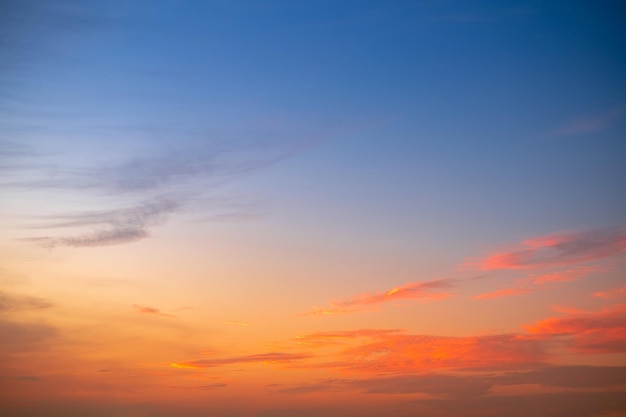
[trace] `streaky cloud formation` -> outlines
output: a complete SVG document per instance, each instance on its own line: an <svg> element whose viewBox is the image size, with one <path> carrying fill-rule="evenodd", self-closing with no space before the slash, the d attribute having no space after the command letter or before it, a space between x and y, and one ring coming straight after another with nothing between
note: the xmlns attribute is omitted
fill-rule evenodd
<svg viewBox="0 0 626 417"><path fill-rule="evenodd" d="M626 296L626 286L622 286L622 287L610 289L611 290L595 292L593 295L595 297L604 298L608 298L621 297Z"/></svg>
<svg viewBox="0 0 626 417"><path fill-rule="evenodd" d="M0 292L0 313L6 313L17 312L27 310L36 310L45 309L55 306L52 302L46 299L31 296L10 294L4 292Z"/></svg>
<svg viewBox="0 0 626 417"><path fill-rule="evenodd" d="M275 385L270 387L278 392L290 394L304 394L329 391L338 392L347 390L373 394L413 394L420 393L442 398L479 397L487 395L493 387L534 384L545 387L572 388L576 389L617 387L626 384L626 366L600 366L566 365L564 366L547 366L527 371L508 371L503 373L485 372L469 372L453 374L438 373L400 374L396 375L368 377L359 379L348 379L340 378L326 379L313 383L290 386Z"/></svg>
<svg viewBox="0 0 626 417"><path fill-rule="evenodd" d="M562 317L554 317L545 319L530 325L525 325L524 328L529 334L546 337L566 337L571 349L583 353L626 353L626 304L617 304L598 311L574 311Z"/></svg>
<svg viewBox="0 0 626 417"><path fill-rule="evenodd" d="M587 266L579 266L565 270L536 274L532 274L526 278L518 281L518 286L494 291L477 295L472 298L477 299L490 299L527 294L537 291L541 289L550 288L560 284L570 282L588 275L592 273L605 270L604 268Z"/></svg>
<svg viewBox="0 0 626 417"><path fill-rule="evenodd" d="M600 230L576 233L557 234L526 240L520 243L522 249L490 255L478 261L470 261L466 264L486 271L495 270L518 269L527 269L569 265L603 259L623 253L626 249L626 231L622 229L614 229L612 230Z"/></svg>
<svg viewBox="0 0 626 417"><path fill-rule="evenodd" d="M608 128L614 124L622 115L625 110L621 107L614 107L603 114L593 117L580 118L552 132L552 136L565 136L586 134L600 131Z"/></svg>
<svg viewBox="0 0 626 417"><path fill-rule="evenodd" d="M168 215L178 210L181 205L172 199L163 198L144 202L135 206L116 209L95 211L44 217L49 222L38 228L67 228L86 227L97 228L93 231L73 236L63 237L50 237L50 236L27 238L23 239L50 248L59 246L80 247L89 247L111 245L131 242L143 239L149 236L149 228L164 223Z"/></svg>
<svg viewBox="0 0 626 417"><path fill-rule="evenodd" d="M174 316L170 314L162 313L159 309L151 307L134 304L133 306L137 312L146 314L162 316L169 317L174 317Z"/></svg>
<svg viewBox="0 0 626 417"><path fill-rule="evenodd" d="M540 338L535 338L522 334L498 334L461 337L409 334L397 329L363 329L352 331L313 333L296 338L298 344L315 350L338 347L339 351L331 355L324 365L315 364L352 372L365 373L424 372L430 370L437 370L466 368L479 369L514 369L520 367L538 366L549 358L548 347L550 342Z"/></svg>
<svg viewBox="0 0 626 417"><path fill-rule="evenodd" d="M172 363L171 366L177 368L210 368L233 364L256 363L277 364L290 363L310 358L312 355L301 353L291 353L271 352L273 353L254 354L254 355L230 357L213 359L204 359Z"/></svg>
<svg viewBox="0 0 626 417"><path fill-rule="evenodd" d="M413 300L419 302L425 302L441 300L454 295L444 290L450 289L456 285L456 279L437 279L435 280L409 283L399 287L394 287L385 292L367 293L358 295L344 300L332 301L330 308L316 308L309 314L318 315L330 315L355 312L370 308L374 306L400 300Z"/></svg>
<svg viewBox="0 0 626 417"><path fill-rule="evenodd" d="M506 289L497 290L492 292L480 294L473 297L475 299L491 299L511 296L522 295L530 293L535 291L537 289L529 288L504 288Z"/></svg>
<svg viewBox="0 0 626 417"><path fill-rule="evenodd" d="M108 209L53 215L32 216L38 223L31 228L89 228L93 230L77 232L70 236L38 236L22 239L49 248L64 246L79 248L122 244L134 242L151 237L150 228L168 221L170 215L189 211L201 207L204 219L214 221L227 221L253 218L259 215L227 199L219 199L214 195L218 186L260 169L273 165L302 151L318 142L321 134L303 135L301 139L287 138L282 131L250 132L247 138L235 138L231 141L199 140L180 143L156 141L149 143L141 156L130 158L126 155L108 156L109 162L100 161L89 166L67 167L66 162L46 161L43 155L35 157L26 145L11 144L0 156L0 168L8 173L2 186L8 189L35 191L63 190L89 196L105 207L115 205ZM10 180L8 175L19 171L29 171L30 179Z"/></svg>

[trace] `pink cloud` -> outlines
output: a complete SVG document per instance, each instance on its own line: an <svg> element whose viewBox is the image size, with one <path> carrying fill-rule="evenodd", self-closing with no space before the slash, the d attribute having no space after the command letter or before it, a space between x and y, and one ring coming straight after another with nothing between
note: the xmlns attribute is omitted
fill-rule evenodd
<svg viewBox="0 0 626 417"><path fill-rule="evenodd" d="M473 297L475 299L489 299L526 294L535 291L535 289L527 288L507 288L492 292L480 294Z"/></svg>
<svg viewBox="0 0 626 417"><path fill-rule="evenodd" d="M559 271L536 275L531 275L527 280L536 285L541 285L555 283L570 282L583 277L592 273L604 270L604 269L595 267L585 266L579 266L579 267L570 269L563 271Z"/></svg>
<svg viewBox="0 0 626 417"><path fill-rule="evenodd" d="M584 266L580 266L562 271L557 271L540 274L532 274L525 279L519 281L517 287L507 288L487 293L477 295L472 298L476 299L489 299L527 294L534 292L542 288L553 287L553 284L559 284L572 281L583 277L594 272L604 270L603 268Z"/></svg>
<svg viewBox="0 0 626 417"><path fill-rule="evenodd" d="M481 270L507 270L541 268L546 267L568 265L597 260L617 255L626 251L626 231L622 229L604 230L575 233L567 233L551 235L523 241L518 245L520 249L492 254L480 260L466 263Z"/></svg>
<svg viewBox="0 0 626 417"><path fill-rule="evenodd" d="M402 373L410 371L421 372L432 370L468 368L499 369L511 369L539 364L549 357L544 347L549 343L543 339L530 337L520 334L505 334L453 337L413 334L406 334L396 329L367 329L355 331L319 333L302 336L298 339L312 342L309 346L314 349L340 345L340 350L327 355L329 361L324 364L315 364L310 366L337 368L351 372L376 374L385 373Z"/></svg>
<svg viewBox="0 0 626 417"><path fill-rule="evenodd" d="M553 317L539 321L532 325L522 326L526 331L533 335L553 337L558 336L566 336L571 337L573 350L585 353L603 353L626 352L626 304L618 304L599 311L582 311L574 310L562 317Z"/></svg>
<svg viewBox="0 0 626 417"><path fill-rule="evenodd" d="M174 317L173 315L169 314L163 313L158 309L151 307L134 304L133 306L137 312L145 314L157 315L159 316Z"/></svg>
<svg viewBox="0 0 626 417"><path fill-rule="evenodd" d="M440 300L454 295L443 290L454 287L454 281L450 279L440 279L436 280L409 283L399 287L392 288L384 292L368 293L357 295L344 300L332 301L330 308L315 308L312 313L317 315L324 314L330 315L360 311L374 305L377 305L400 300L414 300L420 302L424 302Z"/></svg>
<svg viewBox="0 0 626 417"><path fill-rule="evenodd" d="M621 297L626 295L626 286L623 286L623 287L611 289L607 291L601 292L597 292L592 295L595 297L606 298Z"/></svg>
<svg viewBox="0 0 626 417"><path fill-rule="evenodd" d="M552 136L565 136L582 134L595 132L603 130L609 127L619 119L625 110L619 106L615 108L611 109L605 113L594 117L588 117L575 120L552 132Z"/></svg>

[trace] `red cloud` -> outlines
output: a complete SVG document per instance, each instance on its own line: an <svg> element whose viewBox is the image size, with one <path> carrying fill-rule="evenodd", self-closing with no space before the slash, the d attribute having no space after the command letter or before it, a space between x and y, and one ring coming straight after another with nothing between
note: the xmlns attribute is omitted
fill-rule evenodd
<svg viewBox="0 0 626 417"><path fill-rule="evenodd" d="M334 314L347 313L362 310L370 306L405 299L415 300L421 302L425 302L439 300L454 295L442 290L454 287L454 281L450 279L439 279L435 280L409 283L402 286L390 289L385 292L378 292L373 294L367 293L355 296L348 299L331 302L331 307L327 309L316 309L311 313L316 314Z"/></svg>
<svg viewBox="0 0 626 417"><path fill-rule="evenodd" d="M515 251L503 252L490 255L476 262L467 263L483 270L518 269L525 269L574 264L606 258L626 251L626 231L622 229L616 230L590 231L591 232L557 234L526 240L520 243L521 248Z"/></svg>
<svg viewBox="0 0 626 417"><path fill-rule="evenodd" d="M564 317L549 318L530 325L523 326L525 330L534 335L547 336L568 336L572 338L572 349L584 353L599 353L626 352L626 304L619 304L597 312L575 311Z"/></svg>

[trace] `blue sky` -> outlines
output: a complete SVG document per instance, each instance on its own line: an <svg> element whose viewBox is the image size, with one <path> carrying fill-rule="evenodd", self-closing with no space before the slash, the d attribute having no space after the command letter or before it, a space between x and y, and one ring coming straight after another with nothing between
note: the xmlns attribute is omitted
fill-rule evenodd
<svg viewBox="0 0 626 417"><path fill-rule="evenodd" d="M399 416L431 410L439 416L502 414L506 404L534 404L541 394L547 408L530 408L537 417L557 409L565 415L588 417L624 411L623 396L626 329L623 280L625 244L626 82L624 6L620 1L288 0L124 1L8 1L0 21L0 223L6 234L0 241L0 311L8 314L0 324L16 341L2 352L0 390L19 400L37 395L41 409L13 408L15 416L35 415L42 410L97 410L115 392L111 415L145 415L185 404L189 413L242 416L291 415L364 415L385 415L388 406ZM582 386L564 383L552 375L600 375ZM474 377L482 381L474 404L463 397ZM494 376L499 372L517 372L512 380ZM458 370L472 374L461 381ZM231 398L248 398L243 406Z"/></svg>

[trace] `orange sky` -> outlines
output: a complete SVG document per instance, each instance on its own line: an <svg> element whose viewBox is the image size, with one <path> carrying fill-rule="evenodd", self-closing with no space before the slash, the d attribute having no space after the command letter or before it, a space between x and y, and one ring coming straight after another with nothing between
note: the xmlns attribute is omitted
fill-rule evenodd
<svg viewBox="0 0 626 417"><path fill-rule="evenodd" d="M0 417L626 417L626 159L626 68L624 2L577 0L308 0L4 0L0 14Z"/></svg>

